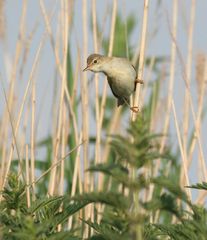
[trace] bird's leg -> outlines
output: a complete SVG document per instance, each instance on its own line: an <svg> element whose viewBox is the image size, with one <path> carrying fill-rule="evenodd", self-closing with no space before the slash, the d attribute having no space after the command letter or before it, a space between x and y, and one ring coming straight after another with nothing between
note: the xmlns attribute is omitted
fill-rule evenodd
<svg viewBox="0 0 207 240"><path fill-rule="evenodd" d="M128 102L127 102L125 98L123 98L124 102L129 106L130 110L134 112L134 113L138 113L139 112L139 108L135 106L131 107Z"/></svg>

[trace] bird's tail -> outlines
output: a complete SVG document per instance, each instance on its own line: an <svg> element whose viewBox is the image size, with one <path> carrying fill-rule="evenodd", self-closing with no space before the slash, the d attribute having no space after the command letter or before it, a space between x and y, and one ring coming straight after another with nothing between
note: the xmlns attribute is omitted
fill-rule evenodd
<svg viewBox="0 0 207 240"><path fill-rule="evenodd" d="M130 105L130 99L128 98L118 98L117 105L118 107L124 104L125 103L128 105Z"/></svg>

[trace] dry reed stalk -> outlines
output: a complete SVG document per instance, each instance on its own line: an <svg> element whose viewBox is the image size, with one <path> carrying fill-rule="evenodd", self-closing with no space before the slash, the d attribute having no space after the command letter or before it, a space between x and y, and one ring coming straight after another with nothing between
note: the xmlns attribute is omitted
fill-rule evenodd
<svg viewBox="0 0 207 240"><path fill-rule="evenodd" d="M177 116L175 108L174 100L172 98L172 107L173 113L175 124L176 130L179 146L182 159L183 164L182 166L184 170L185 182L186 180L187 185L190 186L189 180L188 176L187 163L186 155L184 154L183 143L182 145L181 135L178 123ZM187 194L190 200L191 198L192 200L191 193L191 192L189 188L187 188L187 190L186 188ZM182 187L182 184L181 185Z"/></svg>
<svg viewBox="0 0 207 240"><path fill-rule="evenodd" d="M103 38L106 27L107 19L109 17L110 13L111 6L108 4L105 9L103 16L102 21L101 20L102 24L101 29L99 33L98 44L98 49L101 49Z"/></svg>
<svg viewBox="0 0 207 240"><path fill-rule="evenodd" d="M145 54L146 39L147 33L148 12L149 4L149 0L145 0L144 2L143 15L142 30L140 47L139 64L138 68L137 77L139 79L143 79L144 66ZM133 194L134 205L133 210L135 213L136 214L140 214L142 210L140 209L139 202L139 192L137 191L136 190ZM132 101L132 106L137 107L138 107L139 110L139 102L140 88L140 84L137 84L135 92L134 101ZM140 226L138 225L136 228L136 233L137 239L142 239L142 230ZM136 179L136 175L137 169L133 167L134 168L130 169L133 181L134 180ZM137 117L137 113L133 112L131 114L131 121L133 122L135 121ZM131 139L132 143L134 142L134 139ZM125 194L128 195L128 193L126 190Z"/></svg>
<svg viewBox="0 0 207 240"><path fill-rule="evenodd" d="M107 135L109 136L116 131L118 122L119 122L120 118L121 111L120 108L115 108L113 116L111 121L110 122L109 128L107 132ZM107 161L109 153L110 153L110 148L109 141L110 143L110 138L111 137L107 137L105 145L103 152L103 161L104 163ZM127 26L126 19L125 5L125 1L123 7L125 15L125 29L126 47L126 53L128 59L129 57L128 43L127 34ZM100 180L99 189L102 189L103 187L103 176L101 173ZM112 32L116 31L115 30L115 21L114 24L114 29L111 29ZM114 10L114 14L115 14L117 10L115 8ZM104 19L103 23L103 25L105 21ZM116 5L115 7L117 8ZM116 19L115 17L115 19L114 22ZM113 20L113 17L112 18ZM111 45L112 47L112 44Z"/></svg>
<svg viewBox="0 0 207 240"><path fill-rule="evenodd" d="M188 89L189 95L189 101L190 109L192 114L194 127L195 127L195 133L197 137L198 143L198 148L200 156L199 160L202 167L203 175L204 176L206 176L206 165L204 155L203 148L202 146L200 133L197 127L196 122L196 117L195 110L194 110L192 98L189 86L187 81L186 80L186 76L184 67L183 68L183 78L185 82L186 86L187 91ZM177 49L178 55L181 62L182 66L184 66L184 64L181 53L180 52L178 48ZM182 178L182 172L181 174L181 180ZM177 45L176 46L177 48Z"/></svg>
<svg viewBox="0 0 207 240"><path fill-rule="evenodd" d="M198 89L198 108L196 116L196 126L199 132L200 132L201 124L201 119L204 106L204 97L206 89L205 79L207 79L207 63L206 56L202 55L199 55L197 60L196 73L197 77L196 77ZM192 156L196 145L197 138L194 130L193 138L189 151L189 167L192 160ZM202 176L205 178L206 178L206 176Z"/></svg>
<svg viewBox="0 0 207 240"><path fill-rule="evenodd" d="M111 27L110 32L109 45L108 56L112 56L113 52L114 38L116 21L117 11L117 0L114 0L113 3L112 13L111 20ZM107 92L107 80L105 77L101 103L100 115L99 122L100 120L99 126L101 130L103 122L104 116L105 108ZM103 179L103 175L101 173L99 176L98 190L104 189L103 188L103 183L104 183ZM104 208L104 206L100 206L99 204L98 210L99 212L103 212ZM102 220L101 219L101 215L98 215L98 221Z"/></svg>
<svg viewBox="0 0 207 240"><path fill-rule="evenodd" d="M20 22L19 33L18 35L20 36L17 41L15 51L14 61L12 66L13 66L11 73L10 82L9 82L8 103L8 109L15 109L14 100L14 93L16 78L17 72L17 68L20 57L23 44L22 40L24 35L24 28L27 5L27 2L24 0L22 8L22 12ZM1 149L4 154L5 157L6 158L2 159L3 165L1 166L5 166L6 170L4 169L2 170L3 182L1 187L4 187L5 180L7 177L7 170L9 166L10 168L10 160L6 160L12 155L10 155L11 151L9 153L7 150L7 141L3 141ZM8 122L9 124L9 116L7 113L7 106L3 112L3 116L1 124L0 135L5 137L4 138L4 139L8 139L8 135L9 127ZM6 167L5 163L8 162ZM6 171L6 174L4 174L4 171ZM11 113L13 116L13 111ZM9 154L7 157L7 153Z"/></svg>
<svg viewBox="0 0 207 240"><path fill-rule="evenodd" d="M77 56L78 54L77 60L75 66L74 80L73 85L72 93L71 98L71 104L73 107L75 103L76 105L77 93L77 89L78 79L79 71L81 71L81 68L80 61L81 63L80 59L80 55L78 50L78 52Z"/></svg>
<svg viewBox="0 0 207 240"><path fill-rule="evenodd" d="M9 104L8 99L6 93L6 91L3 84L3 80L1 79L2 88L5 100L8 113L9 117L9 122L11 127L13 140L14 143L12 145L13 151L15 147L16 148L17 156L19 161L20 167L20 171L22 175L23 179L24 181L25 179L23 171L22 160L20 156L20 153L17 140L15 133L15 129L13 121L11 114L11 112L9 108ZM6 185L4 185L7 179L3 179L3 185L2 189L4 186ZM7 172L7 169L6 170Z"/></svg>
<svg viewBox="0 0 207 240"><path fill-rule="evenodd" d="M143 79L144 64L145 56L146 37L147 33L148 12L149 4L149 0L145 0L144 3L144 10L143 15L142 30L140 47L139 64L138 68L137 77L139 79ZM140 84L137 84L137 85L134 98L133 106L140 108L139 107L139 102L140 88ZM132 115L132 121L135 121L137 116L137 114L133 112Z"/></svg>
<svg viewBox="0 0 207 240"><path fill-rule="evenodd" d="M65 73L64 78L65 76L64 82L66 88L67 76L67 55L68 51L69 27L71 20L71 18L69 12L69 3L67 0L63 0L61 1L62 5L62 13L61 15L63 19L62 18L63 28L62 34L63 38L63 49L62 51L64 56L63 69ZM66 114L67 110L66 104L67 103L63 102L63 113L62 132L62 143L61 156L63 157L65 154L66 147L67 141L68 132L67 125L68 127ZM61 192L58 194L63 195L64 189L64 160L61 164L60 168L61 168L61 179L60 183L62 184L60 186Z"/></svg>
<svg viewBox="0 0 207 240"><path fill-rule="evenodd" d="M8 150L4 147L2 150L1 155L1 157L2 161L1 159L0 172L0 190L2 190L2 187L4 179L6 164L7 164L6 161L6 150ZM2 139L6 139L3 134L2 136L1 134Z"/></svg>
<svg viewBox="0 0 207 240"><path fill-rule="evenodd" d="M66 105L64 103L63 110L63 119L62 132L61 136L62 134L61 143L61 157L62 159L65 155L66 148L67 136L67 127L65 127L69 125L67 124L66 111L67 113L66 109ZM64 193L64 171L65 161L62 161L60 165L60 183L59 190L58 194L61 195L65 194Z"/></svg>
<svg viewBox="0 0 207 240"><path fill-rule="evenodd" d="M80 178L81 173L80 160L80 148L78 148L76 156L74 170L72 182L71 196L72 198L75 194L77 189L77 183L79 180L79 184L83 185L82 184L81 181L81 176ZM68 222L68 229L70 230L72 227L72 217L73 216L69 217ZM82 133L80 133L79 142L79 144L81 144L82 138ZM82 185L81 187L79 185L79 192L81 195L82 191Z"/></svg>
<svg viewBox="0 0 207 240"><path fill-rule="evenodd" d="M188 85L189 86L190 86L191 80L192 59L193 43L193 36L195 17L195 5L196 1L194 0L191 1L190 20L188 32L188 45L187 47L188 51L187 55L186 72L186 81ZM190 97L188 89L186 87L185 91L184 108L183 131L183 141L184 155L185 153L187 158L187 146L189 127L189 112L190 108L189 99Z"/></svg>
<svg viewBox="0 0 207 240"><path fill-rule="evenodd" d="M148 70L145 75L145 80L144 80L145 82L144 83L145 87L144 87L140 101L141 104L144 104L144 101L147 95L147 91L148 87L153 71L152 72L153 68L153 67L155 63L155 56L152 56L150 60L150 62Z"/></svg>
<svg viewBox="0 0 207 240"><path fill-rule="evenodd" d="M25 131L21 131L21 134L18 134L21 136L18 136L18 144L19 148L20 160L19 159L20 163L18 165L17 175L20 176L21 174L21 169L22 165L24 168L23 156L25 156L25 144L26 136ZM22 130L24 130L23 128Z"/></svg>
<svg viewBox="0 0 207 240"><path fill-rule="evenodd" d="M95 99L96 119L96 135L95 154L95 164L99 164L100 162L100 154L101 134L100 119L99 100L99 85L98 83L99 79L98 74L95 74L95 80L94 78L95 88ZM98 49L97 30L97 26L96 7L96 0L93 0L92 3L92 20L93 32L93 36L94 52L97 53L98 53ZM98 173L97 180L97 185L99 191L101 189L100 184L100 173ZM92 176L94 184L91 185L91 191L94 191L94 187L95 183L94 181L94 177ZM97 204L97 211L100 212L101 208L101 204ZM91 220L94 221L94 213L93 213L92 213ZM92 235L93 233L93 228L91 233ZM94 212L94 210L93 208L93 212Z"/></svg>
<svg viewBox="0 0 207 240"><path fill-rule="evenodd" d="M44 18L46 29L48 35L50 39L51 45L55 56L55 60L58 71L59 71L60 77L62 77L63 73L63 71L61 63L59 57L58 48L56 46L53 36L51 27L50 22L51 18L48 15L46 11L45 6L43 2L43 0L39 0L40 4L41 11Z"/></svg>
<svg viewBox="0 0 207 240"><path fill-rule="evenodd" d="M14 136L16 136L18 131L22 115L24 108L24 107L28 93L30 85L34 76L34 73L36 69L40 53L44 42L44 38L42 38L37 51L35 57L30 74L28 82L26 88L24 92L24 94L20 108L16 123L14 130ZM1 188L2 189L5 185L7 177L9 171L12 158L14 149L13 144L14 146L14 140L13 138L10 150L7 164L4 175L4 180L2 185Z"/></svg>
<svg viewBox="0 0 207 240"><path fill-rule="evenodd" d="M197 75L196 79L198 84L198 108L196 116L195 130L194 130L192 143L191 143L189 151L189 155L188 160L189 158L188 164L188 168L189 168L192 161L192 158L194 150L196 145L197 139L196 128L199 133L200 136L201 134L200 130L201 126L201 118L203 110L204 104L204 97L206 89L205 79L207 79L207 64L206 57L202 55L199 55L197 63L196 75ZM202 178L202 180L207 181L206 171L206 170L202 168L205 167L205 164L201 164L202 160L202 156L200 151L199 156L199 165L202 166L199 172L199 173L203 173L201 178L200 180L198 179L200 182ZM202 191L199 191L199 195L198 196L197 201L199 201L201 195L201 199L203 199L202 196L203 195Z"/></svg>
<svg viewBox="0 0 207 240"><path fill-rule="evenodd" d="M166 136L168 132L170 119L171 109L172 100L173 94L174 82L175 72L176 52L176 46L174 41L172 39L171 44L171 49L170 68L170 75L168 87L168 91L167 106L163 129L162 133L163 135L160 146L160 151L159 149L160 154L163 153L166 141ZM172 21L172 34L174 39L176 39L177 31L177 20L178 4L178 0L174 0L173 3L173 7L172 14L173 12ZM154 174L156 176L158 172L160 165L160 160L159 158L155 167ZM153 185L150 189L149 196L151 198L154 188Z"/></svg>
<svg viewBox="0 0 207 240"><path fill-rule="evenodd" d="M167 107L167 102L162 99L163 98L157 99L156 98L156 84L153 84L153 88L152 93L153 91L152 100L150 114L150 131L156 132L157 123L161 124L160 125L160 127L162 126L163 118L162 119L163 113L163 109L166 109ZM161 89L165 80L166 82L166 63L163 63L160 72L160 74L159 83Z"/></svg>
<svg viewBox="0 0 207 240"><path fill-rule="evenodd" d="M73 87L72 96L70 96L70 94L68 90L67 85L65 89L65 94L67 102L69 106L69 112L71 121L72 119L73 128L75 136L75 140L76 146L78 143L78 121L76 115L76 113L74 111L74 104L76 104L75 100L76 98L77 93L77 89L78 73L81 72L80 60L80 56L78 53L76 69L74 76L74 83Z"/></svg>
<svg viewBox="0 0 207 240"><path fill-rule="evenodd" d="M161 127L163 123L163 109L166 109L167 107L167 101L163 101L163 99L157 99L159 100L154 99L154 94L153 95L150 113L150 131L152 132L156 132L157 123L161 123L160 124ZM161 163L161 160L159 159L156 160L156 164L152 169L148 167L144 168L146 176L157 176L158 171ZM160 83L160 88L162 88L162 84L165 79L166 81L166 67L164 63L161 70L161 75L159 79ZM147 191L146 189L145 199L144 197L143 201L149 201L151 198L153 193L154 187L154 185L150 185L149 189ZM167 168L166 166L165 176L169 175L168 174ZM157 215L160 213L158 212L155 214ZM166 136L163 136L163 138L165 137L166 139ZM154 84L153 87L156 87Z"/></svg>
<svg viewBox="0 0 207 240"><path fill-rule="evenodd" d="M88 169L89 165L88 152L89 154L89 119L88 110L89 112L88 103L88 88L87 73L83 72L81 76L81 99L82 107L81 105L82 115L82 135L84 143L83 148L83 159L84 169ZM87 4L87 0L82 0L82 16L83 36L83 59L87 59L88 51L88 21ZM84 190L85 192L89 192L90 188L90 175L87 171L87 173L84 173ZM89 219L91 215L91 205L87 205L85 209L85 219ZM89 235L89 226L86 226L83 235L86 239Z"/></svg>
<svg viewBox="0 0 207 240"><path fill-rule="evenodd" d="M5 16L4 12L5 6L5 2L6 1L2 0L0 2L0 38L3 39L5 38Z"/></svg>
<svg viewBox="0 0 207 240"><path fill-rule="evenodd" d="M43 0L40 0L40 5L43 16L45 21L46 27L47 32L50 38L51 45L54 52L56 65L57 67L58 72L60 75L61 79L65 79L66 75L66 71L63 72L62 66L60 62L58 51L58 49L55 43L52 33L50 22L49 18L46 12L45 7L42 1ZM72 117L72 118L76 140L77 142L77 133L78 131L76 117L73 108L71 104L71 98L67 88L67 86L68 85L64 84L64 92L69 104L70 114ZM58 136L60 132L57 131L57 135L55 132L55 138L52 139L56 142L53 143L53 148L55 151L54 155L57 157L57 151L59 148L59 138ZM54 171L51 184L51 191L55 190L54 189L54 182L55 180L54 175L55 177ZM64 46L64 50L65 54L64 53L64 58L66 61L67 46ZM63 84L61 90L61 95L63 95ZM65 24L65 25L69 26L69 22L67 20L67 24ZM61 121L61 119L60 118L59 121L59 125ZM69 31L63 30L67 33ZM56 166L56 164L52 164L55 166ZM63 99L62 96L61 99ZM66 45L66 40L65 43ZM64 74L65 76L62 75ZM62 105L61 103L60 106Z"/></svg>
<svg viewBox="0 0 207 240"><path fill-rule="evenodd" d="M96 116L96 137L95 156L95 163L98 164L100 163L100 152L101 134L100 122L99 103L99 93L98 74L95 74L95 98ZM93 30L93 34L94 52L96 53L98 52L98 48L97 33L97 27L96 8L96 0L93 0L92 3L92 18ZM98 176L98 189L100 189L100 183L99 185L100 179ZM97 175L100 176L100 175L101 174Z"/></svg>
<svg viewBox="0 0 207 240"><path fill-rule="evenodd" d="M59 73L61 78L63 79L63 71L60 62L57 45L55 47L55 42L52 35L52 32L49 19L46 13L44 5L42 1L40 1L40 4L43 16L44 16L47 32L50 38L51 45L53 49L55 57L56 64L58 72ZM65 83L64 89L66 98L68 101L69 106L70 110L70 115L72 118L75 135L76 142L78 142L78 133L77 120L74 112L72 103L70 95L68 91L67 85ZM53 143L53 149L57 149L56 143ZM57 135L55 132L55 138L53 139L58 139ZM68 25L71 23L67 22L67 26ZM66 47L63 48L66 50ZM55 116L54 113L53 116ZM70 22L70 19L69 20ZM65 42L66 44L66 41Z"/></svg>
<svg viewBox="0 0 207 240"><path fill-rule="evenodd" d="M103 151L103 155L102 153L103 158L102 162L105 163L107 162L110 151L110 144L109 144L111 139L110 136L111 134L115 134L115 130L117 130L118 123L120 122L121 113L121 109L120 108L116 108L114 112L113 116L110 122L109 128L107 132L108 137L107 137L105 145ZM100 191L103 190L104 180L104 174L100 173L100 177L99 188ZM103 204L98 210L99 210L98 213L99 213L103 212L105 207ZM97 217L97 221L100 222L101 218L101 214L99 214ZM110 190L111 186L111 181L108 185L108 190Z"/></svg>
<svg viewBox="0 0 207 240"><path fill-rule="evenodd" d="M62 66L60 61L57 47L56 47L54 39L52 34L52 30L50 24L49 18L42 0L40 0L40 5L43 16L45 21L46 27L47 32L50 38L51 43L55 56L56 65L61 77L62 81L60 98L59 111L59 115L57 133L54 152L53 165L57 161L58 153L59 153L60 137L61 133L62 117L62 113L63 105L65 90L67 88L66 83L66 67L67 59L68 39L68 21L64 24L63 31L64 31L63 48L63 66ZM54 193L54 189L56 178L56 168L53 168L51 172L49 186L48 193L51 195L55 194ZM68 5L66 5L67 9L63 10L67 13L68 13Z"/></svg>
<svg viewBox="0 0 207 240"><path fill-rule="evenodd" d="M170 76L169 81L168 90L167 106L164 124L162 135L163 133L164 137L162 139L160 149L160 153L162 153L163 152L166 141L166 137L169 127L170 117L171 109L171 105L172 101L174 84L175 72L176 54L176 47L174 42L172 39L171 44L171 50L170 69ZM173 3L173 9L172 28L172 34L174 39L176 39L177 33L177 20L178 4L178 0L174 0Z"/></svg>
<svg viewBox="0 0 207 240"><path fill-rule="evenodd" d="M170 33L173 40L176 46L177 53L179 61L180 61L180 65L182 69L182 76L185 83L185 85L189 95L189 101L190 109L192 114L194 126L195 128L195 132L197 136L198 142L199 153L201 157L199 160L201 161L202 169L203 173L204 171L204 177L206 174L205 160L204 156L203 149L201 142L201 138L199 132L196 127L196 116L195 111L193 106L192 95L190 91L190 88L188 83L186 79L187 79L186 75L185 64L181 53L176 41L173 37L172 33L171 32L169 27L169 29ZM181 180L182 178L184 173L183 171L181 174ZM169 22L168 20L168 24L169 26ZM184 153L185 155L185 152Z"/></svg>
<svg viewBox="0 0 207 240"><path fill-rule="evenodd" d="M113 51L114 39L115 28L117 12L117 0L113 0L113 6L112 10L111 25L110 34L109 45L108 56L112 56ZM100 117L100 128L102 125L104 116L106 100L107 90L107 81L105 77L104 84L102 98L101 102Z"/></svg>
<svg viewBox="0 0 207 240"><path fill-rule="evenodd" d="M22 60L21 64L19 68L19 79L22 79L23 78L23 74L24 72L25 66L27 63L29 52L31 45L34 35L36 32L37 28L37 24L35 24L35 25L29 34L27 39L24 40L24 50L22 56Z"/></svg>
<svg viewBox="0 0 207 240"><path fill-rule="evenodd" d="M195 132L194 134L196 135L198 143L199 158L200 163L202 167L201 169L203 173L203 175L206 179L207 178L207 174L206 165L203 149L202 143L201 140L200 132L198 128L200 127L198 125L197 127L196 120L196 116L193 105L192 101L192 97L190 91L189 92L189 101L190 109L192 114L194 127L195 128ZM183 176L184 172L181 172L181 177L179 178L183 179ZM189 89L188 85L187 88ZM184 182L183 185L185 184Z"/></svg>
<svg viewBox="0 0 207 240"><path fill-rule="evenodd" d="M62 130L61 137L61 158L64 158L66 149L66 145L67 133L66 126L69 126L65 123L67 122L66 113L66 106L64 102L63 111L63 120L62 127L61 132ZM60 166L59 175L61 176L57 177L56 178L57 181L59 178L59 182L57 182L57 186L59 183L58 191L56 191L58 195L59 195L63 196L64 192L64 176L65 160L63 161L61 161ZM59 224L57 227L57 231L60 232L62 228L62 224ZM62 204L59 209L60 212L64 211L63 210Z"/></svg>
<svg viewBox="0 0 207 240"><path fill-rule="evenodd" d="M190 99L190 108L192 113L193 121L195 129L195 133L197 137L198 141L198 147L200 156L199 160L202 167L203 175L206 181L207 181L207 176L206 163L204 155L203 148L202 144L201 137L199 130L199 129L196 124L196 116L193 105L191 96L189 99Z"/></svg>
<svg viewBox="0 0 207 240"><path fill-rule="evenodd" d="M87 77L86 73L82 73L81 82L81 91L82 111L82 119L83 117L82 124L82 134L84 143L83 148L84 170L85 168L86 170L89 166L88 153L89 141L88 143L89 138L88 131L89 131L88 126L88 88ZM87 6L87 0L82 0L82 15L83 35L83 59L87 59L88 51L88 25ZM90 189L89 184L89 174L84 174L84 189L87 193Z"/></svg>
<svg viewBox="0 0 207 240"><path fill-rule="evenodd" d="M68 10L69 4L68 6L68 1L62 0L61 3L62 14L61 14L63 26L62 37L64 42L63 45L63 50L62 50L65 57L64 60L64 64L63 69L66 73L65 74L65 84L66 86L67 76L67 61L68 41L68 31L69 27L68 22ZM66 128L67 124L66 111L66 105L64 101L63 103L63 107L62 111L63 116L61 129L62 133L61 144L61 157L64 157L65 155L66 146L67 138L67 132ZM59 195L63 195L64 191L64 171L65 161L62 161L60 164L60 182L59 189L60 189L58 193ZM62 226L60 223L58 226L58 231L61 231L62 227ZM63 209L61 205L60 210L61 212ZM66 52L65 50L66 47Z"/></svg>
<svg viewBox="0 0 207 240"><path fill-rule="evenodd" d="M127 23L127 19L126 8L127 10L126 4L126 0L124 0L123 3L123 8L124 22L124 28L125 32L124 30L126 45L126 56L129 61L129 51L128 36L128 30Z"/></svg>
<svg viewBox="0 0 207 240"><path fill-rule="evenodd" d="M26 187L27 185L26 190L27 205L28 209L31 205L30 192L29 188L30 182L30 175L29 160L29 148L27 143L25 149L25 154L26 170Z"/></svg>
<svg viewBox="0 0 207 240"><path fill-rule="evenodd" d="M110 135L115 134L118 129L119 121L120 123L121 112L121 108L116 108L113 115L111 120L110 123L107 133L107 134L109 137L107 137L103 152L103 163L106 163L110 152L110 147L109 143L111 138L110 137Z"/></svg>
<svg viewBox="0 0 207 240"><path fill-rule="evenodd" d="M31 144L31 150L30 154L31 156L31 182L35 182L35 122L36 104L36 90L35 81L33 78L32 83L32 104L31 127L31 136L30 140ZM32 199L34 202L35 198L35 184L32 184Z"/></svg>

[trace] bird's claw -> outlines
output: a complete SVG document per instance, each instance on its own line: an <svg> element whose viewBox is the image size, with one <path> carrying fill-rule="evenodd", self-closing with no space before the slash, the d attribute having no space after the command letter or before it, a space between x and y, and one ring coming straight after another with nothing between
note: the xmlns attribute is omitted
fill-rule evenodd
<svg viewBox="0 0 207 240"><path fill-rule="evenodd" d="M131 107L130 106L130 111L131 109L134 113L138 113L139 112L139 108L135 106Z"/></svg>
<svg viewBox="0 0 207 240"><path fill-rule="evenodd" d="M137 83L144 84L144 81L139 79L136 79L135 81L136 85Z"/></svg>

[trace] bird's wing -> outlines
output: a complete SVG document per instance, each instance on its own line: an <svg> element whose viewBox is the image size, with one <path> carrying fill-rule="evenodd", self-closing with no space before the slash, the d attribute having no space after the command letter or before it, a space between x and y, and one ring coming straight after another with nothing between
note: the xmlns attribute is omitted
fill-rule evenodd
<svg viewBox="0 0 207 240"><path fill-rule="evenodd" d="M113 87L112 79L109 77L107 77L108 82L112 92L114 96L119 100L117 100L117 104L118 108L119 106L125 104L123 103L128 103L129 105L129 98L124 98L119 96L114 92Z"/></svg>
<svg viewBox="0 0 207 240"><path fill-rule="evenodd" d="M107 77L108 82L110 87L113 94L116 98L120 98L119 97L114 91L113 88L112 79L109 77Z"/></svg>

